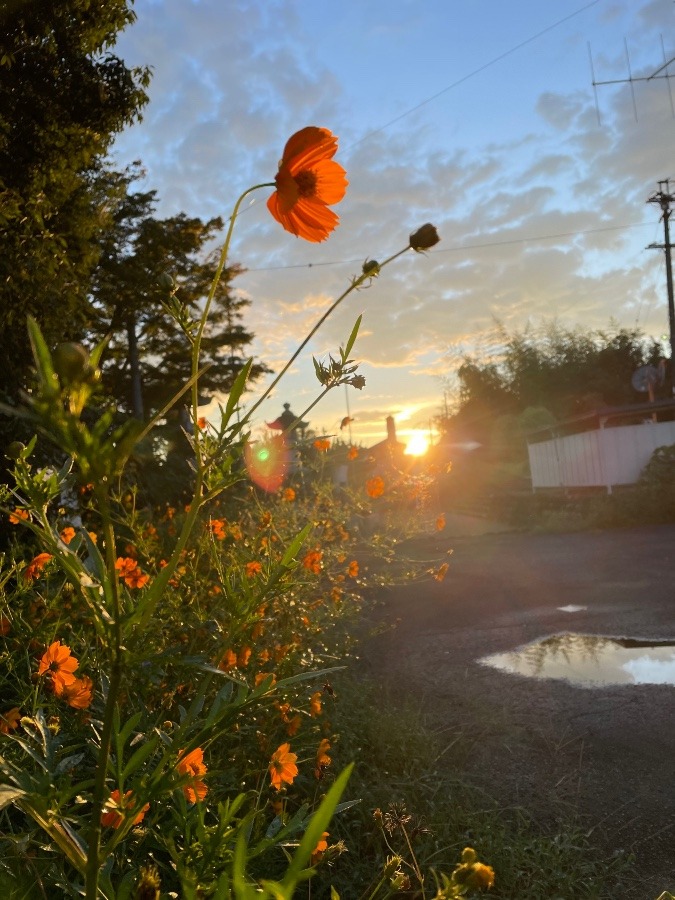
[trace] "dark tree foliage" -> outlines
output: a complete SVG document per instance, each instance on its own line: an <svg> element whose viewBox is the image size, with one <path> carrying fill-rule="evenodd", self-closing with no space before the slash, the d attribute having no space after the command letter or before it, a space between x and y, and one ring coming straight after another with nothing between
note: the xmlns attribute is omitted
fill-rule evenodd
<svg viewBox="0 0 675 900"><path fill-rule="evenodd" d="M106 202L97 183L97 170L115 135L137 118L146 99L147 69L129 69L112 51L117 35L136 18L128 0L5 0L0 5L0 261L0 347L4 364L0 390L11 398L24 383L31 358L26 333L26 314L35 315L50 343L80 335L86 320L89 280L99 254L99 236L106 223Z"/></svg>
<svg viewBox="0 0 675 900"><path fill-rule="evenodd" d="M662 352L661 345L636 329L621 328L608 331L588 331L564 328L554 322L535 332L531 330L509 334L502 330L500 358L486 362L468 357L458 370L460 390L458 411L443 423L446 429L486 444L490 444L496 421L506 416L522 418L527 411L538 410L548 411L552 420L560 421L604 406L637 403L646 398L632 388L631 377L637 368L646 364L657 365Z"/></svg>
<svg viewBox="0 0 675 900"><path fill-rule="evenodd" d="M182 304L193 319L197 318L214 276L218 259L212 255L204 259L204 248L224 224L219 217L206 222L182 214L162 219L155 217L156 192L131 192L129 188L140 175L136 167L125 173L109 173L109 195L112 207L112 223L102 241L100 262L94 274L92 286L90 336L94 338L110 337L103 368L105 387L121 409L143 419L161 409L189 381L191 362L190 341L167 310L173 296ZM209 367L200 380L200 396L206 403L214 393L227 393L245 361L243 351L253 338L241 323L241 314L248 301L231 293L230 280L242 270L234 265L224 271L218 284L202 343L200 365ZM253 379L268 370L258 363L252 367Z"/></svg>

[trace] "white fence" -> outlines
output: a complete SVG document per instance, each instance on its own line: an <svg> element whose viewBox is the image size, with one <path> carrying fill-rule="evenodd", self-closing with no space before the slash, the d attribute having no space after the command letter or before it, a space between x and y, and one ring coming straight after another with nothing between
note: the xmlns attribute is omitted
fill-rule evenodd
<svg viewBox="0 0 675 900"><path fill-rule="evenodd" d="M528 444L528 450L533 489L544 488L605 486L610 493L613 485L634 484L656 448L675 443L675 421L655 423L651 421L643 424L605 428L556 438L538 443Z"/></svg>

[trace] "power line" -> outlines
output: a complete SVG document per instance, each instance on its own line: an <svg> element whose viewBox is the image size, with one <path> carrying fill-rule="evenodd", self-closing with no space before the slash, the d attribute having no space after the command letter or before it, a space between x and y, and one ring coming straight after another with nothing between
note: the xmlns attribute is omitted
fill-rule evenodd
<svg viewBox="0 0 675 900"><path fill-rule="evenodd" d="M348 151L374 135L379 133L451 90L496 64L539 38L592 7L598 4L601 0L593 0L568 15L560 19L498 55L439 91L425 99L379 127L366 133L363 137L347 147Z"/></svg>
<svg viewBox="0 0 675 900"><path fill-rule="evenodd" d="M556 233L482 242L478 243L457 245L428 251L428 255L462 252L468 250L483 249L493 247L520 244L564 238L581 236L590 234L616 231L639 227L653 227L653 222L640 222L622 225L608 226L577 231ZM363 262L362 258L326 261L317 263L308 263L261 267L257 268L247 267L246 272L256 272L275 271L291 269L309 269L339 265L358 264Z"/></svg>

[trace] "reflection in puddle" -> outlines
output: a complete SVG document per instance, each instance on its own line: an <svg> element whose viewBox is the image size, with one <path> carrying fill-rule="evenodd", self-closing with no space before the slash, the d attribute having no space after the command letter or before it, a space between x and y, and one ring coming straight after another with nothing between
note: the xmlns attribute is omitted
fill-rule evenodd
<svg viewBox="0 0 675 900"><path fill-rule="evenodd" d="M591 635L565 633L551 636L524 646L512 652L483 657L479 662L508 673L540 678L564 679L572 683L589 687L611 684L675 684L675 642L659 642Z"/></svg>

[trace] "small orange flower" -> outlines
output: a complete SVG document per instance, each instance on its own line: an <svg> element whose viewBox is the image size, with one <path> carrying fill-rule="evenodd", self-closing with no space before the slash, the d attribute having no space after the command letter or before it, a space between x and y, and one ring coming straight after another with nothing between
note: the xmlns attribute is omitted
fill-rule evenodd
<svg viewBox="0 0 675 900"><path fill-rule="evenodd" d="M142 572L141 568L137 567L134 571L125 576L124 581L128 588L132 588L139 589L145 586L149 582L150 578L148 574Z"/></svg>
<svg viewBox="0 0 675 900"><path fill-rule="evenodd" d="M320 242L326 239L339 223L339 217L327 207L343 200L348 185L344 169L332 159L337 150L337 138L327 129L311 126L296 132L286 144L275 180L276 190L266 203L272 216L289 232L311 242Z"/></svg>
<svg viewBox="0 0 675 900"><path fill-rule="evenodd" d="M37 555L30 563L23 574L24 580L31 581L38 578L48 563L53 557L51 554L44 552Z"/></svg>
<svg viewBox="0 0 675 900"><path fill-rule="evenodd" d="M449 569L449 564L444 562L434 574L433 576L436 581L441 582L443 581Z"/></svg>
<svg viewBox="0 0 675 900"><path fill-rule="evenodd" d="M436 519L435 526L437 531L443 530L446 526L446 519L445 514L441 513Z"/></svg>
<svg viewBox="0 0 675 900"><path fill-rule="evenodd" d="M250 647L246 646L241 649L238 654L237 663L240 668L246 667L248 665L252 652Z"/></svg>
<svg viewBox="0 0 675 900"><path fill-rule="evenodd" d="M358 456L358 451L356 447L352 446L348 449L347 458L349 460L353 460L357 458Z"/></svg>
<svg viewBox="0 0 675 900"><path fill-rule="evenodd" d="M314 866L320 861L328 847L328 844L326 839L329 835L328 831L323 833L311 855L311 865Z"/></svg>
<svg viewBox="0 0 675 900"><path fill-rule="evenodd" d="M198 428L202 430L206 428L207 426L207 419L204 417L199 417L197 421Z"/></svg>
<svg viewBox="0 0 675 900"><path fill-rule="evenodd" d="M135 559L131 557L120 557L116 559L115 567L118 572L120 577L123 578L136 569L137 563Z"/></svg>
<svg viewBox="0 0 675 900"><path fill-rule="evenodd" d="M264 672L258 672L255 676L254 681L255 687L257 687L264 682L270 679L269 688L273 687L276 683L276 676L274 673Z"/></svg>
<svg viewBox="0 0 675 900"><path fill-rule="evenodd" d="M66 526L60 533L61 540L67 545L73 540L76 534L75 529L71 526Z"/></svg>
<svg viewBox="0 0 675 900"><path fill-rule="evenodd" d="M320 742L316 755L316 761L314 773L317 779L321 779L323 776L323 769L327 767L331 764L331 757L327 755L327 751L330 749L331 745L327 738L323 738Z"/></svg>
<svg viewBox="0 0 675 900"><path fill-rule="evenodd" d="M366 493L372 498L376 498L382 495L385 489L385 483L381 476L374 476L374 477L366 481Z"/></svg>
<svg viewBox="0 0 675 900"><path fill-rule="evenodd" d="M9 732L18 728L21 717L20 709L17 706L0 715L0 734L9 734Z"/></svg>
<svg viewBox="0 0 675 900"><path fill-rule="evenodd" d="M42 656L38 668L38 676L48 674L51 678L54 691L58 697L63 693L64 688L74 683L76 679L72 673L78 668L78 660L72 656L70 648L59 641L54 641Z"/></svg>
<svg viewBox="0 0 675 900"><path fill-rule="evenodd" d="M101 825L104 827L119 828L129 816L134 815L133 824L139 824L143 819L150 806L149 802L136 814L134 809L136 805L132 791L127 791L121 799L120 791L116 789L111 793L109 798L104 807L106 811L102 813L101 820Z"/></svg>
<svg viewBox="0 0 675 900"><path fill-rule="evenodd" d="M15 508L14 511L9 514L9 520L10 524L16 525L23 521L29 520L30 516L27 510L19 508Z"/></svg>
<svg viewBox="0 0 675 900"><path fill-rule="evenodd" d="M314 449L320 452L326 452L330 447L330 441L326 439L318 439L313 442Z"/></svg>
<svg viewBox="0 0 675 900"><path fill-rule="evenodd" d="M296 497L296 493L294 489L290 487L286 487L282 493L282 500L286 502L293 502Z"/></svg>
<svg viewBox="0 0 675 900"><path fill-rule="evenodd" d="M290 752L290 743L283 743L275 752L272 756L270 762L269 769L271 784L276 790L281 790L284 784L292 784L298 773L298 769L296 763L297 759L297 755Z"/></svg>
<svg viewBox="0 0 675 900"><path fill-rule="evenodd" d="M209 526L214 537L218 540L224 540L226 537L226 521L218 519L213 519L209 521Z"/></svg>
<svg viewBox="0 0 675 900"><path fill-rule="evenodd" d="M250 578L254 577L262 571L262 564L258 561L251 561L246 564L246 577Z"/></svg>
<svg viewBox="0 0 675 900"><path fill-rule="evenodd" d="M310 702L310 717L317 717L321 715L322 711L322 701L321 703L322 691L316 691L311 695Z"/></svg>
<svg viewBox="0 0 675 900"><path fill-rule="evenodd" d="M354 560L349 563L348 572L349 577L354 578L358 577L359 573L359 565L358 561Z"/></svg>
<svg viewBox="0 0 675 900"><path fill-rule="evenodd" d="M75 678L72 684L65 685L59 695L67 702L69 706L78 709L85 709L89 707L92 701L93 684L92 679L87 676L80 678Z"/></svg>
<svg viewBox="0 0 675 900"><path fill-rule="evenodd" d="M218 668L226 672L236 668L237 664L237 655L231 648L225 651L218 665Z"/></svg>
<svg viewBox="0 0 675 900"><path fill-rule="evenodd" d="M303 559L302 563L303 567L315 574L319 574L321 572L322 564L321 562L322 558L322 552L317 550L312 550L307 553Z"/></svg>
<svg viewBox="0 0 675 900"><path fill-rule="evenodd" d="M204 799L207 793L208 789L200 776L204 775L207 771L207 767L203 762L203 752L201 748L197 748L184 756L181 750L176 767L180 775L186 776L190 776L191 780L187 784L183 786L183 791L186 798L190 803L195 803Z"/></svg>

